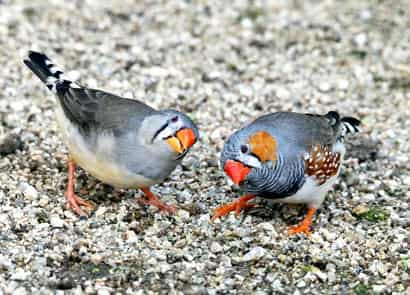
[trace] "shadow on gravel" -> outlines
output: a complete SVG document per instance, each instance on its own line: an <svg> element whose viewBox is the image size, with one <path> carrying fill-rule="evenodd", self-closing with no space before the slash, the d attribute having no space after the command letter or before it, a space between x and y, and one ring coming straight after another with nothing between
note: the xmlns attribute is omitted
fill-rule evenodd
<svg viewBox="0 0 410 295"><path fill-rule="evenodd" d="M345 143L347 152L346 153L347 158L357 158L360 163L367 161L376 161L380 156L379 151L382 144L380 140L369 138L354 138L356 139L351 139Z"/></svg>
<svg viewBox="0 0 410 295"><path fill-rule="evenodd" d="M88 280L92 280L99 279L109 276L111 267L103 263L96 265L90 262L86 263L72 261L67 257L65 264L61 269L56 271L56 279L50 282L49 283L49 287L53 289L62 290L66 290L76 288L80 284Z"/></svg>

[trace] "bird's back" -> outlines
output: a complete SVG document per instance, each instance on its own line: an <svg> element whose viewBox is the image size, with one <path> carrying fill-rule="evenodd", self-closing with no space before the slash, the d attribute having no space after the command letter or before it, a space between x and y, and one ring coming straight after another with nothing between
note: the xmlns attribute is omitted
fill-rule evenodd
<svg viewBox="0 0 410 295"><path fill-rule="evenodd" d="M301 153L309 151L314 146L319 144L325 146L333 145L336 141L340 132L340 123L334 122L326 116L296 113L290 112L277 112L262 116L243 129L247 133L251 134L259 130L264 130L270 133L276 139L278 146L278 151L282 156L292 158L296 156L299 157Z"/></svg>

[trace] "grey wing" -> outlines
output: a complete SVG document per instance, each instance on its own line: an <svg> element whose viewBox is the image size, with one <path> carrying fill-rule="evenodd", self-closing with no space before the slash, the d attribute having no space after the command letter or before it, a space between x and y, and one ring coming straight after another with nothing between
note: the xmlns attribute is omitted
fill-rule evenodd
<svg viewBox="0 0 410 295"><path fill-rule="evenodd" d="M143 103L135 100L127 99L99 90L84 88L83 87L75 88L61 84L57 86L57 92L61 106L65 114L72 123L78 126L83 133L88 133L92 130L109 130L115 133L120 132L128 124L130 119L144 120L142 119L156 110Z"/></svg>
<svg viewBox="0 0 410 295"><path fill-rule="evenodd" d="M253 124L266 127L279 141L279 149L284 152L289 151L294 152L297 150L310 150L311 147L316 145L331 146L336 142L340 132L340 122L339 118L330 117L329 114L325 115L302 114L289 112L279 112L277 113L269 114L259 118Z"/></svg>
<svg viewBox="0 0 410 295"><path fill-rule="evenodd" d="M309 114L304 114L307 120L306 125L305 132L310 132L310 137L313 141L308 144L318 145L329 146L334 144L340 136L341 128L341 122L339 114L333 111L325 115Z"/></svg>

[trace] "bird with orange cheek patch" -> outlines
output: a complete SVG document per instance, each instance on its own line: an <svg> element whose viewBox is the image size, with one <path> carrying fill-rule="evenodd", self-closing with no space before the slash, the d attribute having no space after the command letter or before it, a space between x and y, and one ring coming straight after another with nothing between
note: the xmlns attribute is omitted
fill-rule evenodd
<svg viewBox="0 0 410 295"><path fill-rule="evenodd" d="M290 234L302 233L309 234L311 222L316 210L320 207L328 190L330 190L339 173L341 162L345 153L344 138L347 133L355 133L359 131L360 121L352 117L340 117L337 112L333 111L325 115L303 114L288 112L279 112L265 115L231 135L225 144L221 156L221 164L227 174L235 184L240 186L246 195L231 203L222 206L216 209L212 217L212 221L233 211L238 215L241 210L256 205L248 202L257 196L274 200L275 202L308 204L308 212L303 221L297 226L289 229Z"/></svg>
<svg viewBox="0 0 410 295"><path fill-rule="evenodd" d="M100 90L87 88L67 79L59 68L44 54L37 52L30 51L24 62L31 70L57 97L56 118L61 132L62 138L70 153L68 169L68 184L66 194L66 207L71 208L79 215L83 217L87 215L80 206L91 208L91 204L74 194L75 168L76 164L84 169L101 181L117 188L140 188L148 198L139 200L145 204L151 204L163 211L172 213L176 211L176 207L162 203L148 188L163 181L178 165L199 137L199 133L196 126L188 116L175 110L156 110L145 104L136 100L128 99Z"/></svg>

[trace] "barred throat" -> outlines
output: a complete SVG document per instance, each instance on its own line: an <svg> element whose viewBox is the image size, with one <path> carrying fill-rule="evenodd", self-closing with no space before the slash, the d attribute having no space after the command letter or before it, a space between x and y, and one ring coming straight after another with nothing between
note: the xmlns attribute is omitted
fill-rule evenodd
<svg viewBox="0 0 410 295"><path fill-rule="evenodd" d="M259 195L268 198L281 198L292 195L303 185L304 179L304 164L302 160L285 160L280 154L274 168L265 167L261 169L255 169L255 173L242 188L249 193Z"/></svg>

